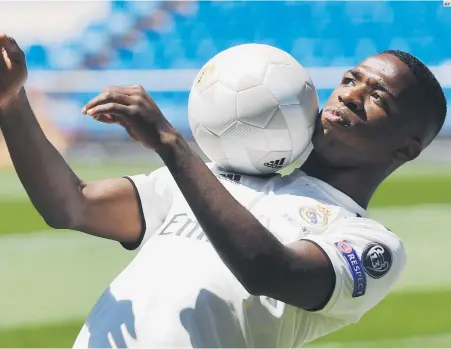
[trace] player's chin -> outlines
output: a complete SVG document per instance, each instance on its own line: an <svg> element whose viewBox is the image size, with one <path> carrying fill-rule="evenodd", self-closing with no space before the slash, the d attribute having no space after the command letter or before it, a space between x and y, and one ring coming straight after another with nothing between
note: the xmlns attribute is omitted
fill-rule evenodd
<svg viewBox="0 0 451 349"><path fill-rule="evenodd" d="M351 131L344 126L340 125L331 122L322 116L319 119L315 128L315 131L312 137L312 143L315 148L327 148L332 145L337 145L341 143L346 143L350 136L349 131Z"/></svg>
<svg viewBox="0 0 451 349"><path fill-rule="evenodd" d="M344 136L345 133L349 132L349 129L345 126L339 123L330 120L322 114L318 120L316 125L314 137L318 137L339 138Z"/></svg>

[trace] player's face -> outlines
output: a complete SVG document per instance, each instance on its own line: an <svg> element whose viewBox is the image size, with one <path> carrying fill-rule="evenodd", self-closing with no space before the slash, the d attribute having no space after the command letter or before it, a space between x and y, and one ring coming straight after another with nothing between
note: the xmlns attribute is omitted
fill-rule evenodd
<svg viewBox="0 0 451 349"><path fill-rule="evenodd" d="M412 154L406 154L405 144L412 139L411 127L404 126L415 122L416 118L410 117L415 111L412 106L412 98L416 89L416 82L414 76L406 65L395 57L388 54L380 54L367 59L350 71L345 73L340 84L333 92L321 112L313 139L313 144L316 151L329 161L341 166L356 166L364 164L384 164L393 162L394 157L408 157Z"/></svg>

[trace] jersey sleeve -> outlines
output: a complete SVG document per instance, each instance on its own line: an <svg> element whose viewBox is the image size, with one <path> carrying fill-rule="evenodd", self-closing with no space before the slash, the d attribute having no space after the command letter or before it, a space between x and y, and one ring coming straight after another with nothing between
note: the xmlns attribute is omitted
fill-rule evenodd
<svg viewBox="0 0 451 349"><path fill-rule="evenodd" d="M134 250L140 248L157 230L165 220L172 204L173 194L172 176L166 167L162 167L147 175L143 174L125 177L133 184L138 200L142 224L142 231L139 240L133 243L121 243L123 247L129 250Z"/></svg>
<svg viewBox="0 0 451 349"><path fill-rule="evenodd" d="M336 278L335 287L332 295L327 304L320 310L315 312L332 318L344 320L348 322L357 322L369 310L381 301L393 287L399 279L406 263L405 251L402 243L396 235L377 222L364 218L353 217L344 219L331 226L327 231L320 235L310 234L305 239L315 244L325 252L334 267Z"/></svg>

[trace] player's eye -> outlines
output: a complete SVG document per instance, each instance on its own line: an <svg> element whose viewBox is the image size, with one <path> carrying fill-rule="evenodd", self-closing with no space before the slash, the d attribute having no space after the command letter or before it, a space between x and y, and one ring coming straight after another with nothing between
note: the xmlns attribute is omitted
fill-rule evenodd
<svg viewBox="0 0 451 349"><path fill-rule="evenodd" d="M349 86L354 86L355 84L355 80L352 78L348 77L344 77L342 81L342 84L346 86L346 85Z"/></svg>
<svg viewBox="0 0 451 349"><path fill-rule="evenodd" d="M383 98L379 93L374 92L371 94L371 98L375 101L375 103L382 107L385 107L385 102Z"/></svg>
<svg viewBox="0 0 451 349"><path fill-rule="evenodd" d="M382 98L379 93L373 93L372 92L371 97L373 97L373 99L378 100L382 99Z"/></svg>
<svg viewBox="0 0 451 349"><path fill-rule="evenodd" d="M374 92L371 95L371 96L375 101L381 103L381 105L384 101L384 98L382 97L380 93Z"/></svg>

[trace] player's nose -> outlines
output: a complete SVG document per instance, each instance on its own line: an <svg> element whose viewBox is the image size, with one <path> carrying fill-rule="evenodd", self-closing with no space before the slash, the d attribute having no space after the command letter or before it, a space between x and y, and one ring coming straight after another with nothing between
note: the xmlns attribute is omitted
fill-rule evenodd
<svg viewBox="0 0 451 349"><path fill-rule="evenodd" d="M356 113L363 110L363 104L364 98L363 93L364 92L359 89L355 88L356 89L348 89L341 91L338 95L338 101L346 106L351 110Z"/></svg>

